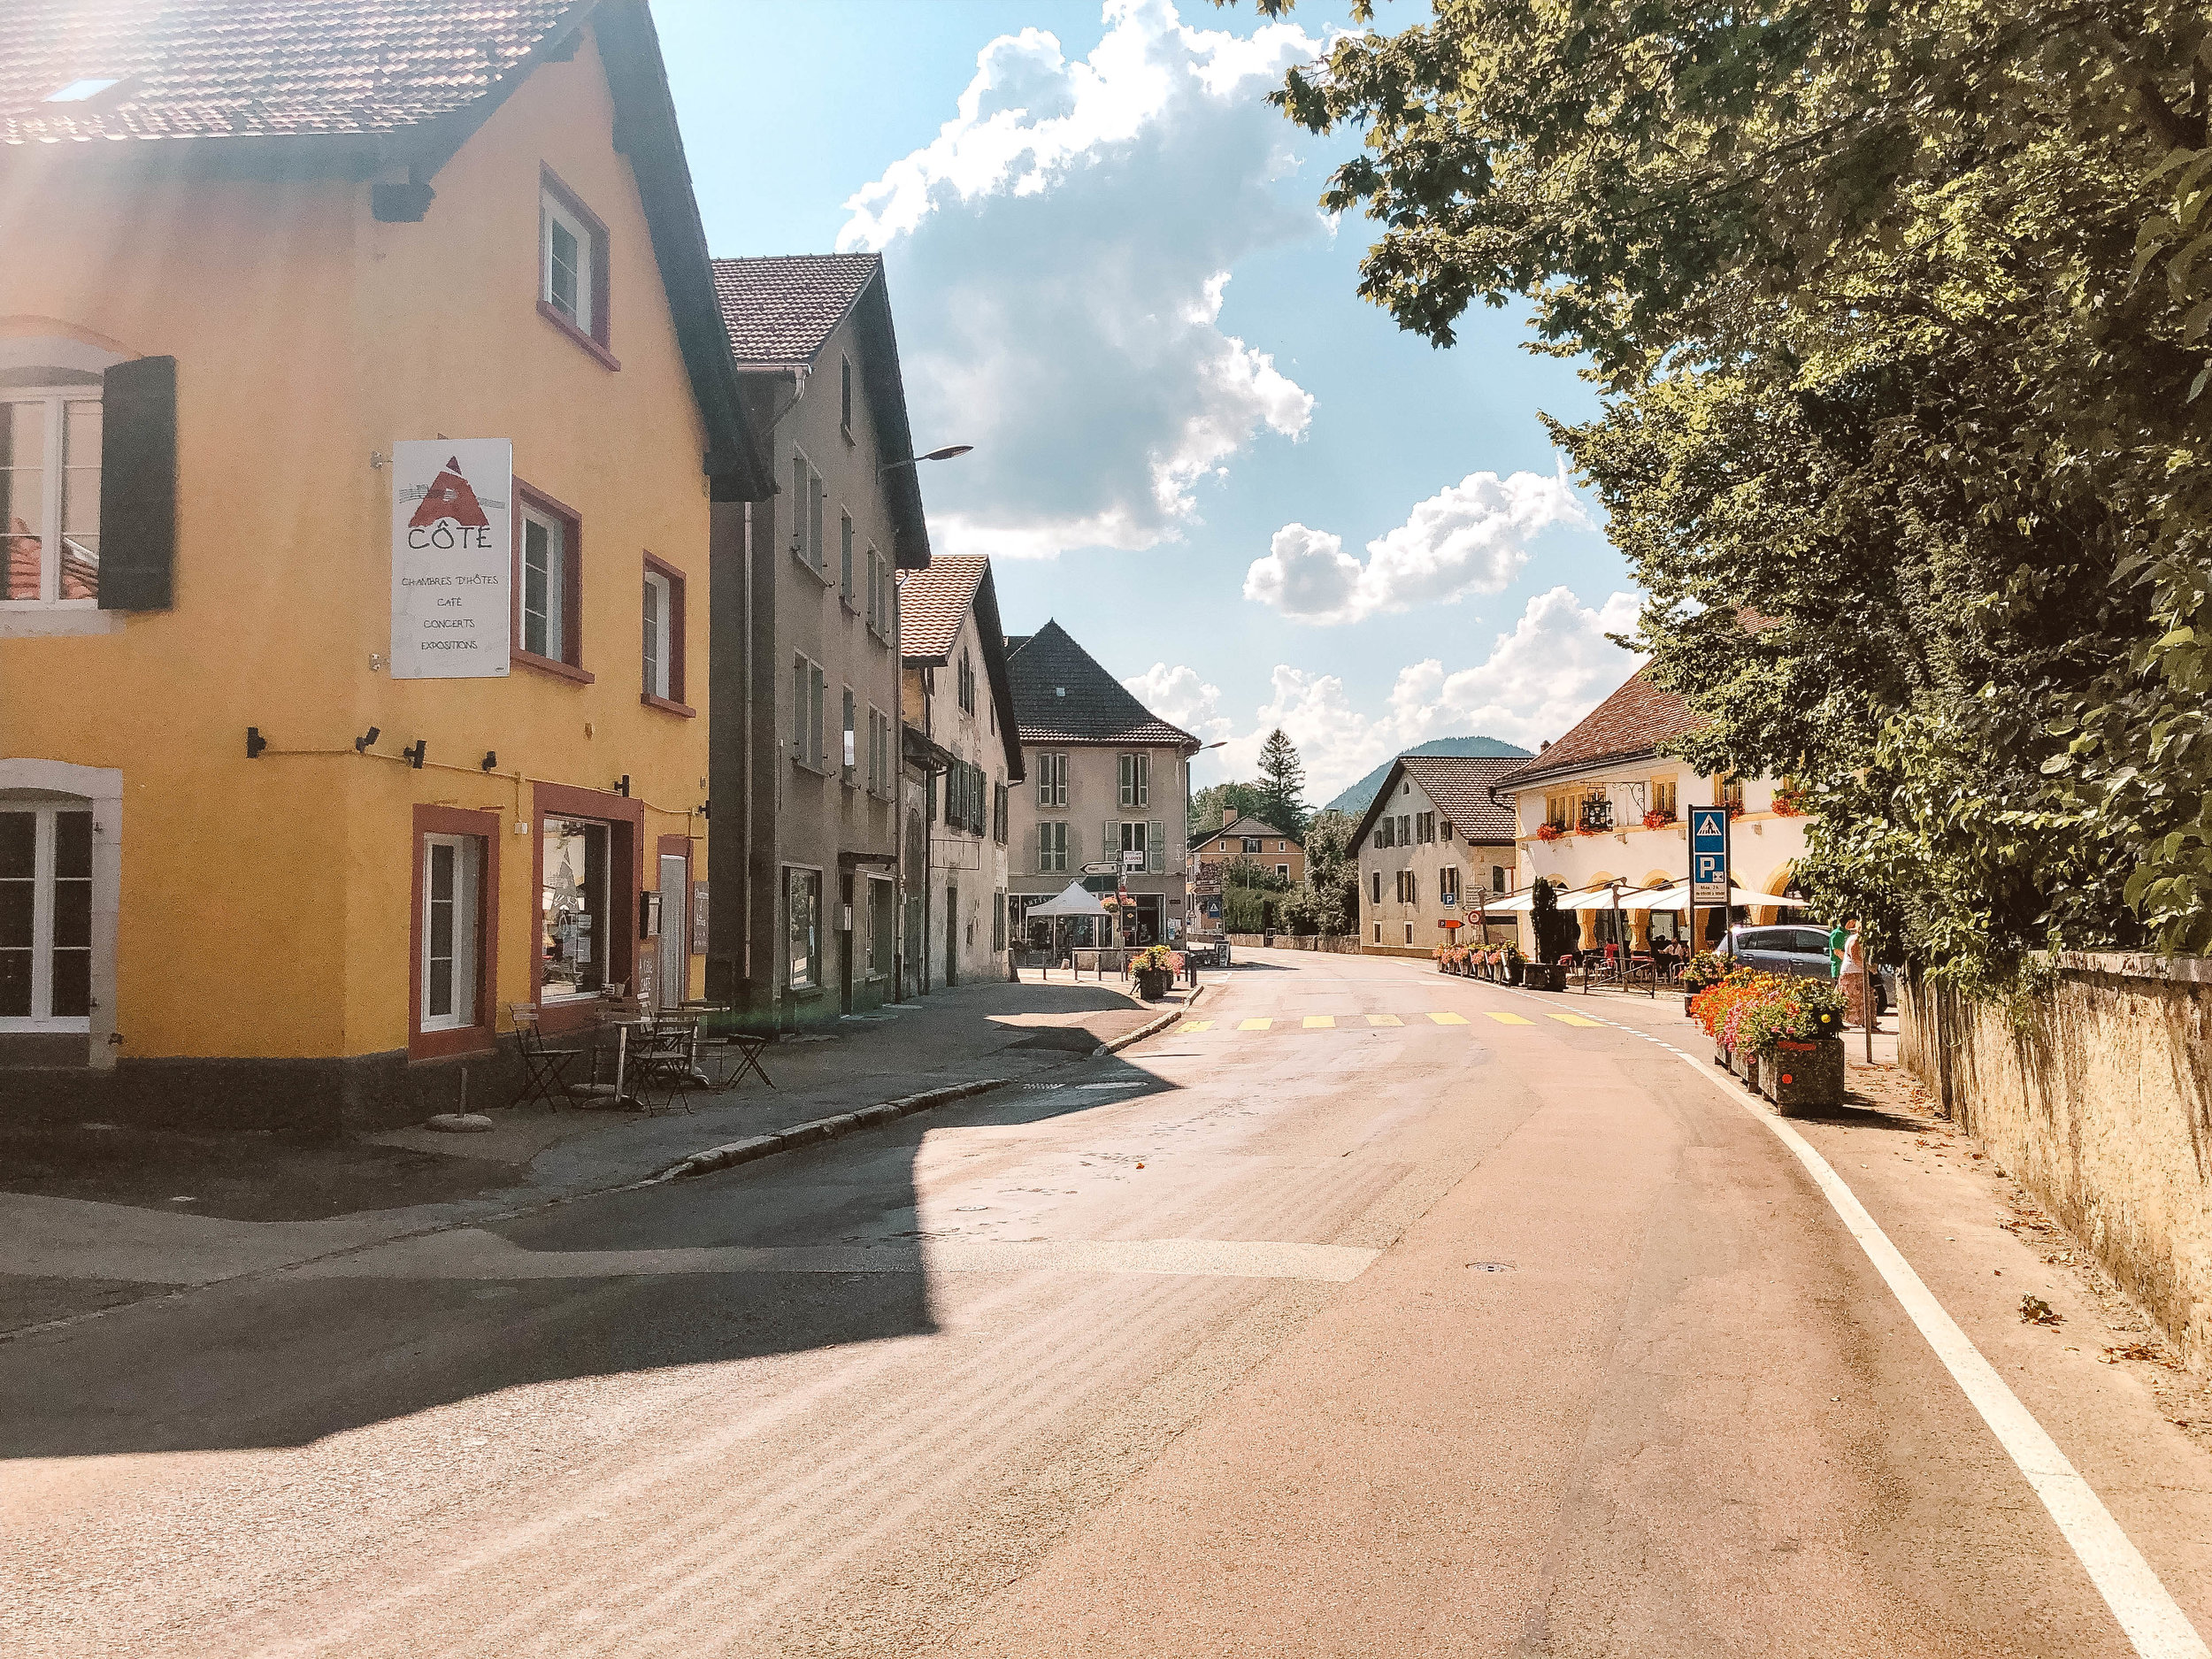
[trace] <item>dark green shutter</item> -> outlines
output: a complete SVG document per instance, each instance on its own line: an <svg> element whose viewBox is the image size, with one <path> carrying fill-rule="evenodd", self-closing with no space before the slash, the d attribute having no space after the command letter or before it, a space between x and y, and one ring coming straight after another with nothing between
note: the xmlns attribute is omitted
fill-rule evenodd
<svg viewBox="0 0 2212 1659"><path fill-rule="evenodd" d="M100 608L124 611L167 610L173 603L173 571L176 534L176 359L162 356L119 364L104 373L100 494Z"/></svg>

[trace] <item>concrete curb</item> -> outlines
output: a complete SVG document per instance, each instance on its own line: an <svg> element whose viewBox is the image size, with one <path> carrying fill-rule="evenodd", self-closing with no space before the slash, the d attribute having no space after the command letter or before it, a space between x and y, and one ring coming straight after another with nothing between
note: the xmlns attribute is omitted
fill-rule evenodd
<svg viewBox="0 0 2212 1659"><path fill-rule="evenodd" d="M926 1091L855 1110L801 1123L771 1133L749 1137L694 1152L649 1179L647 1185L699 1175L749 1163L805 1146L826 1142L933 1108L1006 1086L1011 1079L989 1079Z"/></svg>
<svg viewBox="0 0 2212 1659"><path fill-rule="evenodd" d="M1123 1036L1099 1045L1093 1050L1090 1057L1096 1058L1113 1053L1157 1033L1187 1015L1194 1009L1210 986L1202 985L1195 989L1187 1002L1177 1009L1171 1010L1136 1030Z"/></svg>

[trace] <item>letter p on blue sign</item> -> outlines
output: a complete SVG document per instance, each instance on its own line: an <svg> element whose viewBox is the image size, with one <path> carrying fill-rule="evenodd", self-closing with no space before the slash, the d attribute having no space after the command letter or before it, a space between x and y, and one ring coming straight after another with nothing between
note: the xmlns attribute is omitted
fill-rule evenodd
<svg viewBox="0 0 2212 1659"><path fill-rule="evenodd" d="M1693 900L1696 904L1728 905L1731 896L1728 811L1723 805L1690 808L1690 841Z"/></svg>

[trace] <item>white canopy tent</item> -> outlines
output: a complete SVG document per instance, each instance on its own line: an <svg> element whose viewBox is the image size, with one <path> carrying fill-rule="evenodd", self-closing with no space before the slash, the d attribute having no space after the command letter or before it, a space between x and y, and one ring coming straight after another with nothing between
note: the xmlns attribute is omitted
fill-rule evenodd
<svg viewBox="0 0 2212 1659"><path fill-rule="evenodd" d="M1809 907L1811 901L1786 895L1755 892L1732 883L1731 906L1755 908L1797 909ZM1640 896L1633 906L1623 907L1669 911L1684 911L1689 907L1691 889L1686 882L1669 889L1650 891ZM1707 904L1699 908L1713 909L1717 907Z"/></svg>
<svg viewBox="0 0 2212 1659"><path fill-rule="evenodd" d="M1107 907L1097 896L1086 890L1079 882L1071 882L1070 886L1056 896L1043 902L1031 906L1025 914L1029 918L1048 918L1086 917L1102 918L1109 914Z"/></svg>

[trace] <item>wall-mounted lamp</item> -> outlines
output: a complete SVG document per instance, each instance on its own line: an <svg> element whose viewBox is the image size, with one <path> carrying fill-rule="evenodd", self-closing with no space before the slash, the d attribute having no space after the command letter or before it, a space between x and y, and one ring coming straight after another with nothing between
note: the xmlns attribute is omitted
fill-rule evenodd
<svg viewBox="0 0 2212 1659"><path fill-rule="evenodd" d="M364 753L380 738L380 727L372 726L364 735L357 737L353 742L357 753Z"/></svg>
<svg viewBox="0 0 2212 1659"><path fill-rule="evenodd" d="M249 759L257 758L268 746L267 741L256 726L248 726L246 736L246 755Z"/></svg>
<svg viewBox="0 0 2212 1659"><path fill-rule="evenodd" d="M413 745L403 749L402 753L408 762L411 769L420 770L423 766L426 751L426 739L419 738Z"/></svg>
<svg viewBox="0 0 2212 1659"><path fill-rule="evenodd" d="M631 792L631 778L629 774L623 774L614 786L614 792L625 798L629 798Z"/></svg>
<svg viewBox="0 0 2212 1659"><path fill-rule="evenodd" d="M497 757L495 750L487 749L480 764L481 770L487 772L494 771L497 765Z"/></svg>

